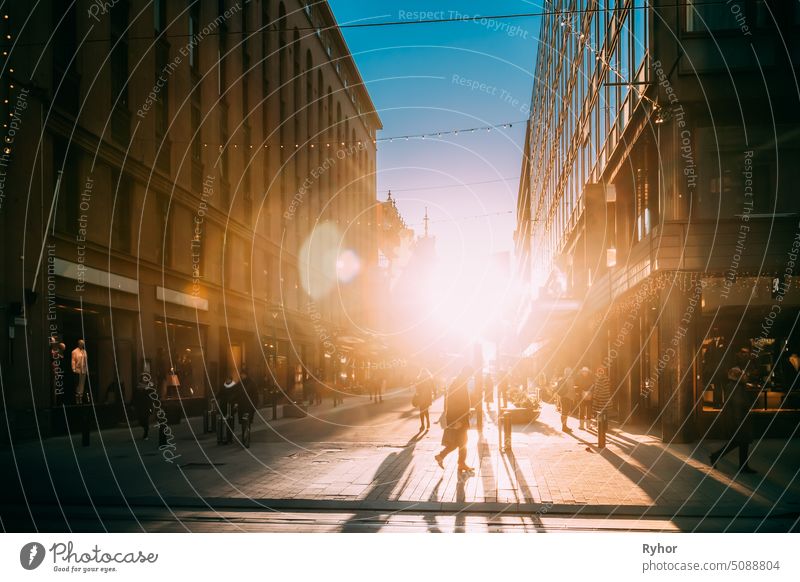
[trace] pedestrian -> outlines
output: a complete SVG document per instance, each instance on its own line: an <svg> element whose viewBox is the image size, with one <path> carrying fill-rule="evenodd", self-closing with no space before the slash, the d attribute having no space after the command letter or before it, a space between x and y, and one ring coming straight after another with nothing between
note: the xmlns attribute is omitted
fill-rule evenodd
<svg viewBox="0 0 800 582"><path fill-rule="evenodd" d="M383 402L383 395L385 390L387 386L387 377L382 375L378 380L377 384L376 397L376 402Z"/></svg>
<svg viewBox="0 0 800 582"><path fill-rule="evenodd" d="M313 404L315 400L314 392L313 379L308 371L304 370L302 374L303 398L304 400L309 406Z"/></svg>
<svg viewBox="0 0 800 582"><path fill-rule="evenodd" d="M574 396L575 391L573 374L571 368L568 367L564 369L564 374L558 385L557 391L560 409L562 426L562 431L568 433L572 432L567 423L570 414L573 410L575 401Z"/></svg>
<svg viewBox="0 0 800 582"><path fill-rule="evenodd" d="M336 407L339 403L343 403L342 391L344 387L342 383L338 382L336 378L330 383L329 388L332 396L333 406Z"/></svg>
<svg viewBox="0 0 800 582"><path fill-rule="evenodd" d="M739 472L747 474L753 474L757 472L748 465L749 445L752 440L752 428L749 416L754 400L747 391L746 374L739 366L729 369L726 391L727 397L721 412L722 427L725 432L730 435L728 442L721 448L710 454L711 467L715 467L718 460L734 449L738 447L739 463Z"/></svg>
<svg viewBox="0 0 800 582"><path fill-rule="evenodd" d="M576 398L578 402L579 429L583 430L591 423L592 417L592 398L594 379L591 371L588 366L583 366L580 371L575 381L576 387Z"/></svg>
<svg viewBox="0 0 800 582"><path fill-rule="evenodd" d="M313 400L315 405L322 405L322 393L323 389L321 377L321 369L316 369L312 379L312 392Z"/></svg>
<svg viewBox="0 0 800 582"><path fill-rule="evenodd" d="M434 457L439 467L444 468L443 459L453 450L458 449L458 472L470 472L474 470L466 464L470 406L468 383L471 376L471 369L466 365L449 386L445 395L445 405L444 416L445 426L442 439L443 450Z"/></svg>
<svg viewBox="0 0 800 582"><path fill-rule="evenodd" d="M603 366L599 366L596 371L592 402L594 415L597 420L597 425L598 435L607 433L608 428L608 409L611 398L610 383L607 369Z"/></svg>
<svg viewBox="0 0 800 582"><path fill-rule="evenodd" d="M499 375L499 379L497 384L498 394L498 407L502 408L506 408L508 404L508 397L509 381L507 372L504 370L500 370Z"/></svg>
<svg viewBox="0 0 800 582"><path fill-rule="evenodd" d="M235 404L237 396L237 382L234 381L232 375L228 375L217 393L216 398L220 412L220 414L223 418L227 418L231 414L233 405Z"/></svg>
<svg viewBox="0 0 800 582"><path fill-rule="evenodd" d="M150 420L153 408L153 400L150 394L154 392L154 384L150 375L148 372L142 372L133 395L133 403L138 423L143 430L142 439L148 440Z"/></svg>
<svg viewBox="0 0 800 582"><path fill-rule="evenodd" d="M258 396L256 383L249 375L247 369L243 367L240 376L240 383L241 387L239 397L239 415L240 421L244 414L247 414L251 422L254 420Z"/></svg>
<svg viewBox="0 0 800 582"><path fill-rule="evenodd" d="M414 398L415 406L419 408L420 428L420 432L430 428L430 420L429 409L432 402L435 386L433 378L428 370L423 369L417 379Z"/></svg>
<svg viewBox="0 0 800 582"><path fill-rule="evenodd" d="M491 411L491 405L494 400L494 384L492 376L489 374L484 375L484 393L485 401L487 405L487 410Z"/></svg>
<svg viewBox="0 0 800 582"><path fill-rule="evenodd" d="M84 402L84 395L86 382L88 374L88 355L85 346L85 340L82 338L77 340L77 346L72 350L71 357L71 365L75 380L75 404L81 404Z"/></svg>

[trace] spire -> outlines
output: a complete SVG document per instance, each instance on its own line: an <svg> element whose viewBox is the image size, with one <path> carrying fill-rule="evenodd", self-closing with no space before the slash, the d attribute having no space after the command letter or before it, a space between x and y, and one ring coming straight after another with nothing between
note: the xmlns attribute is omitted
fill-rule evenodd
<svg viewBox="0 0 800 582"><path fill-rule="evenodd" d="M391 190L389 190L387 200L387 202L392 203L393 203L392 194L391 195Z"/></svg>
<svg viewBox="0 0 800 582"><path fill-rule="evenodd" d="M428 238L428 222L429 224L428 209L426 205L425 209L424 224L424 238Z"/></svg>

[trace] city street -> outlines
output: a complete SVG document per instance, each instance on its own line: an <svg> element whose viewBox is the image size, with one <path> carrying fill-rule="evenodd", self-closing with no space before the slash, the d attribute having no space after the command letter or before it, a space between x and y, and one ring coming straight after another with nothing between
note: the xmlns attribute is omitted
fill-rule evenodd
<svg viewBox="0 0 800 582"><path fill-rule="evenodd" d="M735 476L734 461L721 461L718 471L708 469L707 454L717 443L666 446L652 436L612 429L606 450L597 449L595 433L577 430L571 435L560 432L560 420L552 405L544 404L539 421L514 428L512 453L499 454L494 413L488 411L482 433L470 429L468 464L475 467L475 474L457 476L454 454L446 460L443 472L432 458L440 448L441 430L435 423L442 411L442 398L436 400L430 413L434 424L429 432L418 433L419 421L408 390L396 390L381 403L371 403L367 397L350 397L337 409L328 400L312 409L310 418L257 421L249 451L239 444L217 445L213 434L202 434L199 417L175 427L174 462L167 462L158 450L157 439L133 441L127 428L93 433L90 447L82 447L80 435L24 443L0 452L5 475L20 474L25 491L5 491L1 514L5 530L144 531L537 531L592 530L703 531L797 531L800 506L800 485L790 468L800 452L797 441L764 440L756 445L751 463L760 474ZM267 407L260 414L271 417Z"/></svg>

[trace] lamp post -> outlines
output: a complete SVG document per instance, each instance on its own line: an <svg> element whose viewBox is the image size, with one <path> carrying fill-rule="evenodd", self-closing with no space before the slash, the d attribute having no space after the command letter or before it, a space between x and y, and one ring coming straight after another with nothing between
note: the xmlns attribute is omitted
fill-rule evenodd
<svg viewBox="0 0 800 582"><path fill-rule="evenodd" d="M276 321L283 308L281 304L274 304L270 306L269 311L271 318L271 328L272 333L271 340L271 368L270 373L272 382L271 397L272 417L274 421L277 417L277 404L278 394L280 386L277 379L278 346L278 342L276 330Z"/></svg>

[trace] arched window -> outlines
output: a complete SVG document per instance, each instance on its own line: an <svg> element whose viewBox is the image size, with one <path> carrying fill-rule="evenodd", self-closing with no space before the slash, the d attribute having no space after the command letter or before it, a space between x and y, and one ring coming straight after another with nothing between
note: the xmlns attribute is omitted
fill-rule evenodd
<svg viewBox="0 0 800 582"><path fill-rule="evenodd" d="M296 27L293 32L293 45L292 49L293 55L293 76L294 102L295 108L293 113L295 114L300 110L301 90L301 64L299 38L299 33ZM295 139L299 139L299 137L295 135Z"/></svg>
<svg viewBox="0 0 800 582"><path fill-rule="evenodd" d="M279 33L278 32L279 48L279 79L280 91L283 92L283 86L286 81L286 56L287 44L285 31L286 19L285 21L286 13L284 4L282 1L279 5L278 20L277 25Z"/></svg>
<svg viewBox="0 0 800 582"><path fill-rule="evenodd" d="M343 148L342 144L344 139L342 133L343 128L342 123L342 114L341 103L337 103L336 126L336 149L337 155L336 178L336 183L334 186L334 190L331 194L336 196L335 215L338 220L342 220L342 189L345 178L344 170L345 162L337 158L342 154L337 153Z"/></svg>

